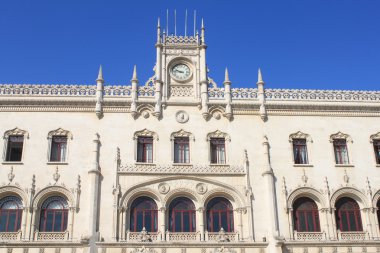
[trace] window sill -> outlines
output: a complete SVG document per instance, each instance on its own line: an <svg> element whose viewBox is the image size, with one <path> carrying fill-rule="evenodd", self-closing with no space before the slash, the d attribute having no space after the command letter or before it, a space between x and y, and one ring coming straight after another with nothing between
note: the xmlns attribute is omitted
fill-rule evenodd
<svg viewBox="0 0 380 253"><path fill-rule="evenodd" d="M23 162L21 161L3 161L2 164L5 165L23 165Z"/></svg>
<svg viewBox="0 0 380 253"><path fill-rule="evenodd" d="M48 165L68 165L68 162L47 162Z"/></svg>
<svg viewBox="0 0 380 253"><path fill-rule="evenodd" d="M194 166L190 163L172 163L173 166L190 166L188 167Z"/></svg>
<svg viewBox="0 0 380 253"><path fill-rule="evenodd" d="M156 166L156 164L155 163L141 162L135 162L135 165L145 165L152 166Z"/></svg>
<svg viewBox="0 0 380 253"><path fill-rule="evenodd" d="M294 167L315 167L311 164L293 164Z"/></svg>
<svg viewBox="0 0 380 253"><path fill-rule="evenodd" d="M222 166L229 167L229 164L225 164L219 163L221 164L217 163L210 163L210 166Z"/></svg>
<svg viewBox="0 0 380 253"><path fill-rule="evenodd" d="M335 164L335 167L354 167L354 165L352 164Z"/></svg>

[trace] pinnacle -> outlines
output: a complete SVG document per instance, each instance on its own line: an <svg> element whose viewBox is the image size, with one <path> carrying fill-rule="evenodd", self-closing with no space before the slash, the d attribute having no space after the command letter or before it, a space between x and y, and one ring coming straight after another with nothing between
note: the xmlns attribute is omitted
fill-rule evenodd
<svg viewBox="0 0 380 253"><path fill-rule="evenodd" d="M259 67L258 72L258 82L256 83L260 84L258 83L262 84L261 83L263 84L264 82L262 76L261 70Z"/></svg>
<svg viewBox="0 0 380 253"><path fill-rule="evenodd" d="M202 17L201 22L201 28L204 29L204 21Z"/></svg>
<svg viewBox="0 0 380 253"><path fill-rule="evenodd" d="M229 75L227 67L226 66L225 73L225 78L224 83L230 83Z"/></svg>
<svg viewBox="0 0 380 253"><path fill-rule="evenodd" d="M97 80L104 80L103 77L102 69L102 65L100 65L99 70L98 76Z"/></svg>
<svg viewBox="0 0 380 253"><path fill-rule="evenodd" d="M158 21L157 28L160 28L160 18L158 16Z"/></svg>
<svg viewBox="0 0 380 253"><path fill-rule="evenodd" d="M137 77L137 72L136 65L134 65L133 73L132 80L138 80Z"/></svg>

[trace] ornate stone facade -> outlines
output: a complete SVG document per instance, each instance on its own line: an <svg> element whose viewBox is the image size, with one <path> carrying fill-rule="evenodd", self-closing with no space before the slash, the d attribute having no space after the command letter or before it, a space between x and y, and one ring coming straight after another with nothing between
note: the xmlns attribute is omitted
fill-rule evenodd
<svg viewBox="0 0 380 253"><path fill-rule="evenodd" d="M379 207L380 191L379 156L377 146L380 139L380 91L356 91L266 89L260 70L256 88L232 88L227 70L223 87L219 87L208 75L206 64L205 27L195 36L166 36L158 25L157 30L155 75L140 87L135 67L130 85L109 85L104 81L101 69L95 85L52 85L0 84L0 112L3 120L0 129L4 139L2 163L0 167L0 202L9 197L17 197L23 205L19 207L20 222L18 228L0 232L0 252L84 253L89 252L116 253L245 252L268 253L281 252L380 252ZM60 231L48 231L43 223L49 214L44 204L53 197L64 199L67 205L63 211L65 222ZM346 232L339 219L337 202L348 198L357 203L356 218L360 217L360 229ZM297 204L300 199L307 199L315 204L314 214L318 216L318 229L299 232ZM173 205L178 200L186 199L192 203L190 212L181 211L191 216L191 229L185 227L179 232L174 223L176 218ZM137 230L136 203L139 199L151 201L155 221ZM227 205L228 221L217 231L211 221L212 205L216 200ZM47 157L57 150L67 156L66 162L51 162ZM137 161L141 155L153 156L150 162ZM344 147L335 147L334 140L344 140ZM348 155L349 163L341 162L339 155ZM67 137L54 144L53 136ZM13 148L23 155L10 156ZM297 157L301 152L304 156L302 162ZM186 65L189 75L181 71ZM147 142L137 143L140 137Z"/></svg>

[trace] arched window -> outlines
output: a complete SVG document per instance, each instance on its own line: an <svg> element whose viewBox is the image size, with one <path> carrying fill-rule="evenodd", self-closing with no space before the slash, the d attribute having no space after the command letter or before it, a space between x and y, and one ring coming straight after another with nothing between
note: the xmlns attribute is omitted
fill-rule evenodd
<svg viewBox="0 0 380 253"><path fill-rule="evenodd" d="M347 197L343 197L338 200L335 206L336 208L336 212L335 212L337 228L341 230L342 231L362 231L362 224L360 210L359 206L356 201L352 199Z"/></svg>
<svg viewBox="0 0 380 253"><path fill-rule="evenodd" d="M18 197L12 196L8 196L3 198L0 200L0 232L16 232L20 230L21 224L22 215L23 207L22 202Z"/></svg>
<svg viewBox="0 0 380 253"><path fill-rule="evenodd" d="M130 231L134 232L138 232L142 231L143 227L149 232L157 232L157 206L155 202L151 198L147 197L140 197L134 200L131 206L130 221Z"/></svg>
<svg viewBox="0 0 380 253"><path fill-rule="evenodd" d="M195 212L195 207L193 203L190 199L184 197L175 198L171 203L169 207L169 228L171 232L194 232L196 227Z"/></svg>
<svg viewBox="0 0 380 253"><path fill-rule="evenodd" d="M218 197L211 200L207 205L207 230L210 232L219 232L223 228L227 232L233 232L234 230L233 209L231 204L226 198Z"/></svg>
<svg viewBox="0 0 380 253"><path fill-rule="evenodd" d="M62 232L66 231L67 226L68 214L68 206L67 202L63 197L57 196L52 196L45 200L41 207L40 226L39 231L44 232Z"/></svg>
<svg viewBox="0 0 380 253"><path fill-rule="evenodd" d="M305 197L301 197L296 200L293 205L293 217L294 227L296 231L301 232L320 232L320 225L318 208L316 204L312 199Z"/></svg>

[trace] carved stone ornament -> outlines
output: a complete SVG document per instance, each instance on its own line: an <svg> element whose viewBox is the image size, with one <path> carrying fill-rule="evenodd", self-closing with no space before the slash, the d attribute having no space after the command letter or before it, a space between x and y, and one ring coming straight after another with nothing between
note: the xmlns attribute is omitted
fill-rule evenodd
<svg viewBox="0 0 380 253"><path fill-rule="evenodd" d="M48 138L50 138L50 139L54 136L66 136L71 139L73 139L73 137L70 131L62 129L63 128L58 128L58 129L51 131L48 133Z"/></svg>
<svg viewBox="0 0 380 253"><path fill-rule="evenodd" d="M187 122L189 120L189 116L188 113L182 110L179 111L175 114L176 120L178 123L182 123L182 124Z"/></svg>
<svg viewBox="0 0 380 253"><path fill-rule="evenodd" d="M15 176L15 174L13 172L13 165L10 170L10 173L8 175L9 184L11 184Z"/></svg>
<svg viewBox="0 0 380 253"><path fill-rule="evenodd" d="M306 139L306 141L311 142L312 142L312 140L309 134L304 133L300 131L297 132L289 135L289 142L293 142L293 139Z"/></svg>
<svg viewBox="0 0 380 253"><path fill-rule="evenodd" d="M221 130L217 130L208 134L207 135L207 141L210 141L211 138L225 138L226 141L230 141L231 140L229 135L226 133L219 131Z"/></svg>
<svg viewBox="0 0 380 253"><path fill-rule="evenodd" d="M133 250L129 252L133 253L157 253L154 249L150 248L145 248L145 246L140 247L142 248L136 248Z"/></svg>
<svg viewBox="0 0 380 253"><path fill-rule="evenodd" d="M158 191L162 194L167 194L170 190L170 186L166 183L160 183L158 186Z"/></svg>
<svg viewBox="0 0 380 253"><path fill-rule="evenodd" d="M153 139L158 140L158 135L156 133L145 128L146 129L144 129L140 131L135 132L134 135L133 139L136 139L141 136L142 137L153 137Z"/></svg>
<svg viewBox="0 0 380 253"><path fill-rule="evenodd" d="M171 140L174 140L175 137L189 137L189 139L194 140L194 136L193 134L182 129L176 132L173 132L171 135Z"/></svg>
<svg viewBox="0 0 380 253"><path fill-rule="evenodd" d="M58 169L58 165L56 168L56 171L53 175L53 179L55 182L56 184L58 180L59 180L60 176Z"/></svg>
<svg viewBox="0 0 380 253"><path fill-rule="evenodd" d="M202 195L206 193L208 189L207 190L207 185L206 185L203 183L199 183L196 185L196 189L197 193Z"/></svg>
<svg viewBox="0 0 380 253"><path fill-rule="evenodd" d="M29 138L29 133L27 131L19 129L17 126L16 128L9 130L4 133L4 139L7 139L9 136L14 135L21 135L27 137L25 138Z"/></svg>
<svg viewBox="0 0 380 253"><path fill-rule="evenodd" d="M377 133L370 136L370 141L372 144L374 140L380 140L380 132Z"/></svg>
<svg viewBox="0 0 380 253"><path fill-rule="evenodd" d="M347 134L345 134L339 131L340 132L335 133L337 134L332 134L330 137L330 142L332 142L336 139L344 139L348 142L352 142L352 141L351 137Z"/></svg>

